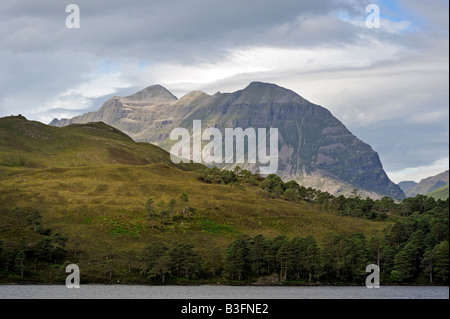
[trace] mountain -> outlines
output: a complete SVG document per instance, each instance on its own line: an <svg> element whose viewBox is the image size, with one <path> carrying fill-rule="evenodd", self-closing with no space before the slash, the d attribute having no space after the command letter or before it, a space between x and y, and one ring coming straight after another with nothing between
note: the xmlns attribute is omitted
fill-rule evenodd
<svg viewBox="0 0 450 319"><path fill-rule="evenodd" d="M414 197L417 195L424 195L430 193L443 187L449 185L449 170L431 177L426 178L422 180L414 187L408 191L405 191L405 194L409 197Z"/></svg>
<svg viewBox="0 0 450 319"><path fill-rule="evenodd" d="M28 121L24 116L12 116L0 118L0 166L9 167L41 168L99 166L110 164L137 165L145 165L157 163L184 169L197 169L204 166L198 164L173 164L168 153L154 145L146 143L138 143L122 132L102 122L83 124L74 124L64 127L53 127L34 121Z"/></svg>
<svg viewBox="0 0 450 319"><path fill-rule="evenodd" d="M182 243L195 245L195 251L207 261L212 252L218 247L223 257L229 244L244 235L255 236L261 234L269 238L280 236L294 237L311 235L319 240L326 238L330 232L342 235L361 232L368 238L380 236L390 221L379 221L340 215L317 204L305 201L293 202L280 198L264 198L260 192L261 188L252 183L242 181L239 186L205 182L200 180L204 166L199 164L173 165L167 152L154 145L136 142L117 129L103 123L73 124L66 127L52 127L20 116L0 118L0 248L13 251L12 260L17 252L24 249L29 259L24 277L10 275L15 269L10 267L10 272L0 271L0 283L35 282L61 282L53 270L59 269L63 283L66 275L62 266L55 267L53 258L47 268L41 260L36 264L35 256L29 252L34 247L53 248L59 233L67 240L65 247L70 253L66 260L81 266L83 282L105 283L105 260L113 260L115 283L125 277L132 282L147 282L148 274L141 275L140 253L152 243L160 242L173 246ZM29 227L29 216L37 210L42 218L38 218L39 228ZM173 217L164 219L163 209L174 200ZM179 195L184 192L188 194L188 215L183 213L184 207ZM154 200L151 215L146 207L150 197ZM137 277L129 273L130 260ZM2 259L8 256L2 249Z"/></svg>
<svg viewBox="0 0 450 319"><path fill-rule="evenodd" d="M435 198L436 200L441 199L441 200L445 200L449 198L449 185L445 186L424 195Z"/></svg>
<svg viewBox="0 0 450 319"><path fill-rule="evenodd" d="M244 89L231 93L218 93L210 95L200 91L192 92L177 100L169 91L158 85L149 87L129 97L114 97L104 103L100 110L69 119L53 120L50 124L54 126L63 126L74 123L84 123L101 121L121 130L137 141L150 142L168 151L175 142L169 140L170 132L175 128L180 127L192 130L193 120L202 120L202 129L210 127L218 128L223 132L225 128L279 128L279 167L277 174L285 180L295 180L305 186L316 188L338 195L349 195L354 189L358 189L361 196L379 197L388 196L397 199L405 198L404 192L387 177L377 153L367 144L358 139L337 119L327 109L309 102L293 91L272 84L253 82ZM258 169L258 165L243 165L254 171ZM233 166L222 166L228 168Z"/></svg>
<svg viewBox="0 0 450 319"><path fill-rule="evenodd" d="M398 185L402 190L405 194L406 194L414 188L419 183L412 181L403 181L404 182L400 182Z"/></svg>

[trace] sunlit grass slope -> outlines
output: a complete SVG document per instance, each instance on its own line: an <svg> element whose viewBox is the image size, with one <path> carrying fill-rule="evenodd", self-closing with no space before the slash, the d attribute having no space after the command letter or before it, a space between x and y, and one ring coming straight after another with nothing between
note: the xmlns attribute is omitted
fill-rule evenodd
<svg viewBox="0 0 450 319"><path fill-rule="evenodd" d="M26 209L38 209L42 213L44 225L68 237L67 250L81 250L91 259L101 259L108 254L122 255L128 251L137 252L154 241L162 240L170 245L181 242L193 243L200 254L205 255L215 247L224 248L241 235L246 234L251 236L261 234L270 239L281 234L290 237L312 235L319 241L331 232L345 234L361 232L368 237L379 235L388 223L339 216L333 212L328 212L319 206L307 203L294 203L279 199L266 199L259 195L257 187L248 185L233 188L229 185L207 184L199 180L201 165L188 164L180 166L171 163L168 153L153 145L135 142L119 131L101 123L68 126L62 128L52 127L20 117L0 118L0 237L9 240L20 241L23 235L25 216L15 216L12 209L16 207L25 209L21 214L26 214ZM145 207L148 198L153 198L155 202L177 200L173 220L163 220L157 216L149 220ZM191 211L187 216L182 214L183 208L178 196L183 192L188 192Z"/></svg>

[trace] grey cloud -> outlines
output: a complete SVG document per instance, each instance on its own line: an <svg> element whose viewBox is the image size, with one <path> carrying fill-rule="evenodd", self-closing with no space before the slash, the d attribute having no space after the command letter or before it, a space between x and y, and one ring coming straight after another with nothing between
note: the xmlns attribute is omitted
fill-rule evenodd
<svg viewBox="0 0 450 319"><path fill-rule="evenodd" d="M326 43L341 43L352 38L357 31L327 15L336 10L358 12L364 1L351 2L330 0L317 1L295 0L278 1L264 0L239 1L235 0L225 1L198 0L192 1L89 1L81 0L76 2L81 8L81 29L70 30L65 27L65 7L69 2L57 2L50 0L30 1L6 1L0 8L0 113L9 115L19 101L25 109L34 108L33 104L45 101L80 83L85 75L95 71L103 59L118 61L133 59L153 63L166 62L189 63L212 62L225 58L230 50L237 47L257 45L276 46L311 46ZM295 27L293 31L282 32L280 28L284 25ZM318 29L314 23L322 23Z"/></svg>
<svg viewBox="0 0 450 319"><path fill-rule="evenodd" d="M408 167L425 165L448 155L448 108L448 1L398 0L400 5L415 21L418 31L392 34L379 30L368 30L340 20L338 14L343 13L355 20L362 21L366 5L374 1L356 0L345 1L327 0L316 1L298 0L275 1L271 0L236 0L218 1L204 0L124 1L120 0L98 1L76 0L81 10L81 29L71 30L65 28L65 7L70 1L39 0L5 1L0 7L0 116L18 113L32 113L42 104L85 81L87 75L97 71L103 60L119 63L130 61L179 64L212 63L226 58L231 50L238 48L265 47L300 48L346 47L350 45L364 45L364 41L379 41L402 45L405 51L393 61L380 61L365 68L331 68L310 73L297 68L289 72L277 71L246 73L200 86L189 83L166 86L179 97L191 89L202 89L209 93L233 91L242 88L252 81L274 82L303 94L302 88L296 84L339 78L343 82L357 78L375 85L375 89L356 91L341 85L345 94L331 95L327 88L321 93L324 107L329 108L355 134L379 152L386 169L393 171ZM114 95L128 95L142 89L141 84L133 82L133 75L124 75L132 86L102 97L90 99L90 106L83 110L75 105L44 110L42 116L49 118L62 114L75 114L98 109L104 101ZM420 121L420 114L442 114L442 119L432 124ZM362 114L368 114L371 121L362 125L355 120ZM426 105L412 99L416 93L426 97ZM150 75L145 86L161 82ZM304 96L316 104L321 100ZM390 112L390 120L384 112Z"/></svg>
<svg viewBox="0 0 450 319"><path fill-rule="evenodd" d="M272 45L280 46L314 45L347 40L355 37L356 31L336 19L325 19L330 13L339 9L353 13L364 8L365 1L355 1L352 5L348 2L331 0L313 1L288 0L284 1L261 0L243 1L224 1L197 0L187 1L78 1L81 13L81 28L77 30L67 30L64 23L66 15L63 3L56 4L52 1L28 2L10 2L0 10L1 24L5 36L0 42L5 47L19 52L55 49L87 50L100 56L124 56L142 58L158 61L169 59L195 61L199 59L214 59L233 47L245 45ZM279 27L287 24L295 27L294 32L279 34ZM300 16L302 24L297 23Z"/></svg>

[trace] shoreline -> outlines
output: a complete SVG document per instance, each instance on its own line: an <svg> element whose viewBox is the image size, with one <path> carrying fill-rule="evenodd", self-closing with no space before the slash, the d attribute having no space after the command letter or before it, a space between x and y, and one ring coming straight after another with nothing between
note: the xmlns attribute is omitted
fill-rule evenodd
<svg viewBox="0 0 450 319"><path fill-rule="evenodd" d="M202 286L217 287L300 287L304 288L313 287L315 288L320 287L367 287L364 285L336 284L320 284L304 285L286 284L270 285L248 284L212 284L208 283L194 284L155 284L133 283L80 283L80 285L89 286L132 286L165 287L198 287ZM65 283L35 283L29 282L27 283L0 283L0 287L3 286L65 286ZM449 285L422 285L418 284L410 285L404 284L400 285L392 284L382 285L381 283L380 287L450 287Z"/></svg>

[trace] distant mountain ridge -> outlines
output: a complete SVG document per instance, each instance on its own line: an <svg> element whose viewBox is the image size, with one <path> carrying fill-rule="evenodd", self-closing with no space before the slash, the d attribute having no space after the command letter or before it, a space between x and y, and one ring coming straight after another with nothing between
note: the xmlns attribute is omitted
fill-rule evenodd
<svg viewBox="0 0 450 319"><path fill-rule="evenodd" d="M444 172L437 175L426 178L422 180L413 187L409 188L403 188L405 194L409 197L413 197L417 195L424 195L432 192L449 185L449 172L448 170ZM403 185L403 187L406 185L404 181L398 185ZM413 184L408 184L411 185Z"/></svg>
<svg viewBox="0 0 450 319"><path fill-rule="evenodd" d="M201 120L203 129L213 126L222 130L226 128L279 128L279 169L277 174L285 180L296 180L302 185L327 191L335 195L350 194L356 187L362 196L368 196L376 198L387 196L400 200L406 196L399 187L390 181L383 168L378 155L371 147L357 138L337 119L327 109L309 102L293 91L271 84L259 82L253 82L244 89L231 93L218 93L210 95L200 91L194 91L178 99L166 89L159 85L149 87L128 97L114 97L104 103L97 112L92 112L69 119L55 119L49 124L55 126L65 126L73 123L104 122L124 132L137 141L153 143L168 151L174 142L169 140L169 134L176 127L192 129L193 120ZM245 165L245 167L255 171L259 166Z"/></svg>
<svg viewBox="0 0 450 319"><path fill-rule="evenodd" d="M405 181L398 183L398 186L403 190L405 194L409 193L413 188L417 186L418 183L414 181Z"/></svg>

